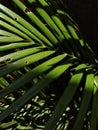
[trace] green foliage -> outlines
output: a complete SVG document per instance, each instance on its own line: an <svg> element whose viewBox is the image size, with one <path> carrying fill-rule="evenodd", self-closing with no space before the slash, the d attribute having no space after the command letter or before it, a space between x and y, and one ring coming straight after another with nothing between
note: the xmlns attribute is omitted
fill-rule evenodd
<svg viewBox="0 0 98 130"><path fill-rule="evenodd" d="M37 129L54 130L52 129L63 130L67 129L80 130L85 129L96 130L98 126L98 107L97 103L98 95L98 63L94 56L94 53L87 43L83 39L74 20L66 13L66 9L63 5L62 1L58 0L57 1L53 0L11 0L12 5L13 5L12 9L0 4L0 102L0 128L3 129L11 128L16 129Z"/></svg>

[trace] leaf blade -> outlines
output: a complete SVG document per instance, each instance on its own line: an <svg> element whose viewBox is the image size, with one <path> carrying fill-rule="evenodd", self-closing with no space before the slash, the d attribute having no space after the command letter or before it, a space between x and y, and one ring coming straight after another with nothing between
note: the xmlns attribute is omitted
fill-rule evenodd
<svg viewBox="0 0 98 130"><path fill-rule="evenodd" d="M94 76L91 72L91 74L88 74L87 77L85 86L84 93L82 100L82 101L79 112L77 116L75 124L73 130L81 130L84 122L84 119L86 115L86 113L88 109L89 104L91 100L93 90L94 84Z"/></svg>
<svg viewBox="0 0 98 130"><path fill-rule="evenodd" d="M64 92L61 97L57 105L56 106L56 107L52 116L52 118L51 116L45 127L45 130L51 130L49 129L53 130L55 128L56 124L60 117L63 113L65 109L68 105L72 99L72 98L74 95L79 84L81 80L83 75L83 71L79 73L77 73L77 71L81 70L81 67L83 70L83 66L86 67L84 66L86 65L81 65L77 67L77 68L76 74L72 76L71 80L70 80L68 85L66 89L65 88ZM73 82L76 82L76 84L73 89ZM67 99L65 104L64 105L65 99L66 96L66 100ZM73 91L70 93L70 92L72 89Z"/></svg>

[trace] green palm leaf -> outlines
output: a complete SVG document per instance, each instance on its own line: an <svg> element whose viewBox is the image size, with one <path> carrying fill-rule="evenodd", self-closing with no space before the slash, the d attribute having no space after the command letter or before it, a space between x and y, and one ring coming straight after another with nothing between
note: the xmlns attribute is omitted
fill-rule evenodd
<svg viewBox="0 0 98 130"><path fill-rule="evenodd" d="M94 75L92 74L88 74L87 77L85 86L84 93L81 105L77 118L74 128L74 130L77 130L75 129L80 130L81 130L84 122L84 119L86 115L89 104L91 100L93 90L94 84Z"/></svg>
<svg viewBox="0 0 98 130"><path fill-rule="evenodd" d="M17 109L18 109L22 106L29 100L39 92L42 91L40 90L44 88L55 79L61 75L70 65L71 64L66 65L65 63L64 65L60 65L51 71L46 75L46 77L41 80L36 84L27 92L22 96L14 103L5 111L1 113L0 118L0 120L2 120L6 118L6 117Z"/></svg>
<svg viewBox="0 0 98 130"><path fill-rule="evenodd" d="M98 69L97 64L97 59L95 59L94 54L89 46L83 39L79 31L75 22L67 13L62 1L60 0L54 1L56 0L12 0L11 3L13 5L12 10L4 5L0 4L0 101L2 101L0 109L0 119L1 123L0 128L5 128L12 127L18 123L18 121L9 125L7 124L12 120L16 118L17 112L20 112L21 108L27 104L32 100L35 105L33 112L32 118L36 123L36 119L42 118L42 122L45 114L46 116L45 110L47 110L48 119L41 124L41 128L46 130L61 129L69 129L71 121L69 118L69 124L59 120L63 120L62 116L64 112L68 116L69 116L66 111L66 108L70 106L71 108L71 103L76 102L76 95L79 91L79 89L83 89L81 96L81 102L79 102L79 106L75 108L77 112L76 112L74 117L73 130L85 128L84 127L86 116L89 110L92 112L91 119L91 129L96 130L97 126L98 118L98 110L97 100L98 96L97 89L98 85L97 80L97 73ZM52 94L56 98L58 94L54 94L58 89L56 82L57 81L58 83L61 79L60 85L61 91L65 91L63 93L59 93L59 102L57 98L57 100L53 100L52 108L48 105L49 101L45 103L43 107L41 105L41 98L45 101L49 96L49 100L51 97L47 91L51 91L51 87L53 88L51 96ZM6 100L10 97L12 101L8 104ZM7 122L6 119L12 114L12 118ZM38 103L34 100L37 96L39 99ZM37 124L35 128L31 129L39 129ZM91 100L92 102L93 100L92 107L90 107ZM60 123L62 127L58 128ZM20 96L16 96L18 92ZM46 104L47 108L43 108ZM43 114L42 109L45 109ZM8 105L6 108L6 103ZM74 105L77 106L77 103ZM28 107L26 111L28 111ZM77 109L79 108L79 112ZM15 9L14 11L13 6ZM64 79L63 81L62 76Z"/></svg>
<svg viewBox="0 0 98 130"><path fill-rule="evenodd" d="M94 95L93 102L92 114L91 123L91 130L96 130L97 129L98 115L98 106L97 102L98 96L98 87L97 89L98 85L97 87L98 83L98 76L95 76L95 77L94 81L95 79L94 84L95 82L94 86L94 90L93 95Z"/></svg>
<svg viewBox="0 0 98 130"><path fill-rule="evenodd" d="M83 75L83 71L79 73L78 71L84 68L85 65L81 65L77 67L76 70L76 74L73 75L69 83L67 88L66 88L59 101L56 107L52 117L51 117L46 126L45 130L47 130L51 129L52 130L56 124L66 108L68 106L72 99L75 93L77 88L79 85ZM73 90L72 92L70 91Z"/></svg>
<svg viewBox="0 0 98 130"><path fill-rule="evenodd" d="M25 84L29 82L35 77L36 77L40 74L54 67L54 65L61 61L62 59L66 57L66 55L64 54L57 56L49 60L48 60L45 62L39 65L33 69L29 72L27 73L23 76L14 82L15 83L9 84L11 85L7 87L1 91L0 92L0 98L1 98L7 95L12 92L21 87Z"/></svg>

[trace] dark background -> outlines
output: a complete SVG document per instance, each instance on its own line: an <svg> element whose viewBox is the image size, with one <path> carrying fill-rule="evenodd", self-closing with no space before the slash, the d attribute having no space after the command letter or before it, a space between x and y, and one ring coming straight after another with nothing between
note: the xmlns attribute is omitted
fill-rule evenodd
<svg viewBox="0 0 98 130"><path fill-rule="evenodd" d="M63 0L64 3L67 4L67 8L69 13L76 22L78 24L79 28L82 33L82 34L85 39L90 45L93 49L97 56L98 58L98 0Z"/></svg>
<svg viewBox="0 0 98 130"><path fill-rule="evenodd" d="M74 1L70 0L63 0L66 4L67 2L68 11L70 14L75 20L78 24L81 30L84 34L84 35L87 39L92 41L92 40L96 42L98 41L98 0L73 0Z"/></svg>

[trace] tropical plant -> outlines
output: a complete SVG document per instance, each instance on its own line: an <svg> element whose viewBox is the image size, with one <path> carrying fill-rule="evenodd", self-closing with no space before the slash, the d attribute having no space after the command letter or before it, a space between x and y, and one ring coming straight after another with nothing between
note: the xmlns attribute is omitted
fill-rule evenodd
<svg viewBox="0 0 98 130"><path fill-rule="evenodd" d="M62 1L58 0L11 0L10 2L14 5L11 9L1 4L0 5L0 90L0 122L1 120L0 128L3 129L11 128L18 129L40 129L51 130L55 129L60 130L72 130L70 129L77 130L85 129L96 130L98 127L98 106L97 102L98 96L98 64L97 60L94 55L94 53L87 43L83 39L78 29L77 25L71 17L67 13Z"/></svg>

